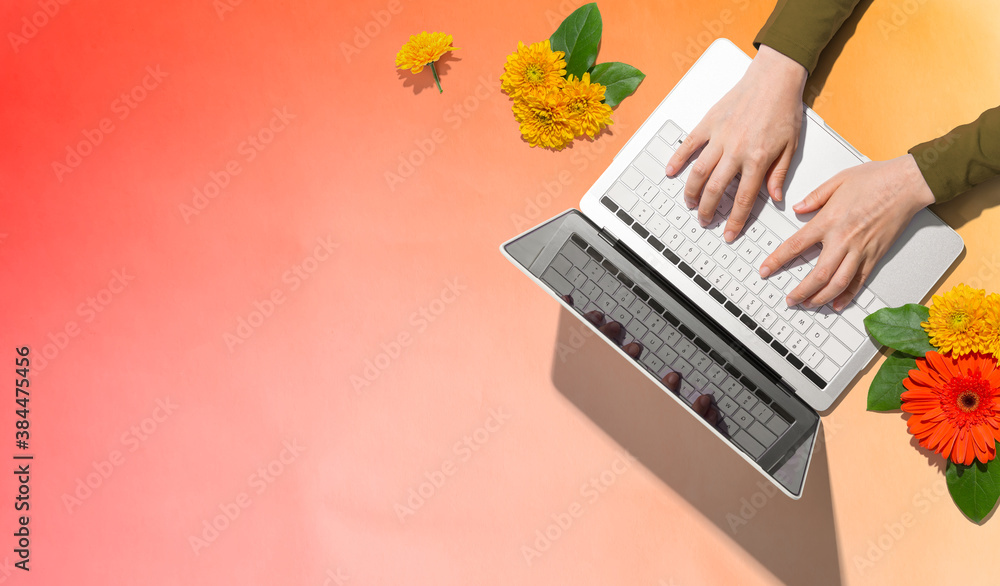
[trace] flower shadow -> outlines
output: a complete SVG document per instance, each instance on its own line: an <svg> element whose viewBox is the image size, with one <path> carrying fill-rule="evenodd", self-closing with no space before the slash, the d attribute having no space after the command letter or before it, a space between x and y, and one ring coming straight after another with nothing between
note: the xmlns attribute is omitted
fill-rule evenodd
<svg viewBox="0 0 1000 586"><path fill-rule="evenodd" d="M946 473L947 465L947 459L943 456L929 449L920 446L919 441L916 437L911 435L909 444L928 459L928 465L932 467L937 467L942 476ZM905 413L903 413L901 419L905 422L907 418Z"/></svg>
<svg viewBox="0 0 1000 586"><path fill-rule="evenodd" d="M403 82L403 87L411 87L414 95L419 95L423 90L432 89L437 93L437 87L430 66L426 66L420 73L415 74L405 69L397 69L397 75ZM452 62L458 62L462 60L449 52L444 55L435 63L438 75L441 79L442 87L446 87L444 79L446 73L450 70Z"/></svg>

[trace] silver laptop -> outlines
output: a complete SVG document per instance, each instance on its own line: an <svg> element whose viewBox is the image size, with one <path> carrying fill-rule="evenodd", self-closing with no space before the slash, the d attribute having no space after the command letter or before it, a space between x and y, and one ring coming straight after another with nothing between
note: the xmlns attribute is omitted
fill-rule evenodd
<svg viewBox="0 0 1000 586"><path fill-rule="evenodd" d="M675 149L707 112L742 77L751 59L725 38L713 43L641 126L581 200L581 211L570 210L502 244L503 254L593 329L584 314L596 309L623 326L622 347L635 340L643 347L635 365L694 415L691 405L701 395L710 394L720 417L717 425L701 422L791 498L800 498L820 423L818 411L829 407L879 351L863 326L863 318L877 309L921 301L963 250L962 238L929 210L919 212L870 277L855 301L838 314L827 306L814 310L786 307L785 297L813 267L820 249L809 250L765 281L758 277L761 262L812 216L795 214L790 208L838 171L868 161L805 105L800 143L785 184L785 200L775 205L762 188L743 233L730 245L721 236L735 194L736 180L729 186L712 223L704 229L682 200L690 164L675 178L665 177L665 166ZM677 395L663 387L662 378L673 370L682 376Z"/></svg>

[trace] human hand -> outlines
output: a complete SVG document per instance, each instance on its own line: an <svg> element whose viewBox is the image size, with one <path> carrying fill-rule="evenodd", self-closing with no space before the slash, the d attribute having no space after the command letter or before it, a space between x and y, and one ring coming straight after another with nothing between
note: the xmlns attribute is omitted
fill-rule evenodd
<svg viewBox="0 0 1000 586"><path fill-rule="evenodd" d="M807 75L806 69L795 61L763 44L743 78L714 106L691 132L668 162L665 174L672 176L679 172L697 149L704 147L691 169L684 191L685 202L690 209L698 208L698 216L702 226L709 226L724 191L736 174L742 173L730 216L724 230L724 239L731 243L744 227L762 183L766 179L768 192L775 201L781 201L783 184L798 142L802 119L802 96Z"/></svg>
<svg viewBox="0 0 1000 586"><path fill-rule="evenodd" d="M618 322L612 321L605 323L605 315L600 310L593 310L584 314L585 318L593 324L607 337L617 344L621 344L625 331ZM712 405L712 395L704 394L698 397L692 405L693 410L699 415L704 418L713 426L717 424L720 416L718 410ZM676 394L680 391L680 376L678 372L673 371L666 374L662 379L663 385ZM639 343L633 341L623 346L623 351L633 359L638 360L643 349ZM572 306L572 298L568 294L562 297Z"/></svg>
<svg viewBox="0 0 1000 586"><path fill-rule="evenodd" d="M789 307L800 303L805 308L819 307L833 300L833 310L840 311L855 297L876 265L919 210L936 201L911 154L891 160L871 162L845 169L823 184L792 208L797 213L819 212L804 226L779 246L761 265L760 276L765 279L814 244L822 242L822 250L813 269L785 299Z"/></svg>

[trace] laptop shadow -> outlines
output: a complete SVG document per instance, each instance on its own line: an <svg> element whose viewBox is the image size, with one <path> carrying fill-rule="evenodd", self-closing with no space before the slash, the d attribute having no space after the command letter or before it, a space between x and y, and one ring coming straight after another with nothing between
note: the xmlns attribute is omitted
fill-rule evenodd
<svg viewBox="0 0 1000 586"><path fill-rule="evenodd" d="M759 561L784 584L838 585L842 583L829 477L828 462L822 435L818 439L802 498L797 501L785 496L684 409L569 312L561 309L552 374L553 383L560 393L672 490L683 497L734 542Z"/></svg>

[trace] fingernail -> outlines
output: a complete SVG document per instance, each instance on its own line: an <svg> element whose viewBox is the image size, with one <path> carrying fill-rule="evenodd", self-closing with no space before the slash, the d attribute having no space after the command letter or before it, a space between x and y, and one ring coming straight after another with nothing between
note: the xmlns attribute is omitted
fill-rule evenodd
<svg viewBox="0 0 1000 586"><path fill-rule="evenodd" d="M835 311L840 312L845 306L846 305L842 302L838 302L834 303L833 308Z"/></svg>
<svg viewBox="0 0 1000 586"><path fill-rule="evenodd" d="M728 243L732 243L735 237L735 233L732 231L726 231L724 234L724 238Z"/></svg>
<svg viewBox="0 0 1000 586"><path fill-rule="evenodd" d="M786 298L786 303L788 307L792 307L798 304L800 300L790 295Z"/></svg>
<svg viewBox="0 0 1000 586"><path fill-rule="evenodd" d="M762 266L760 270L760 276L762 279L766 279L771 273L772 272L770 268L766 266Z"/></svg>
<svg viewBox="0 0 1000 586"><path fill-rule="evenodd" d="M675 171L676 171L675 168L672 164L668 164L665 171L667 175L671 175L670 176L674 175Z"/></svg>
<svg viewBox="0 0 1000 586"><path fill-rule="evenodd" d="M775 190L774 199L779 202L782 201L783 196L780 188Z"/></svg>
<svg viewBox="0 0 1000 586"><path fill-rule="evenodd" d="M793 206L793 210L797 211L801 211L805 206L803 202L799 202Z"/></svg>
<svg viewBox="0 0 1000 586"><path fill-rule="evenodd" d="M703 218L699 218L699 223L700 223L702 227L706 227L709 225L710 221Z"/></svg>

